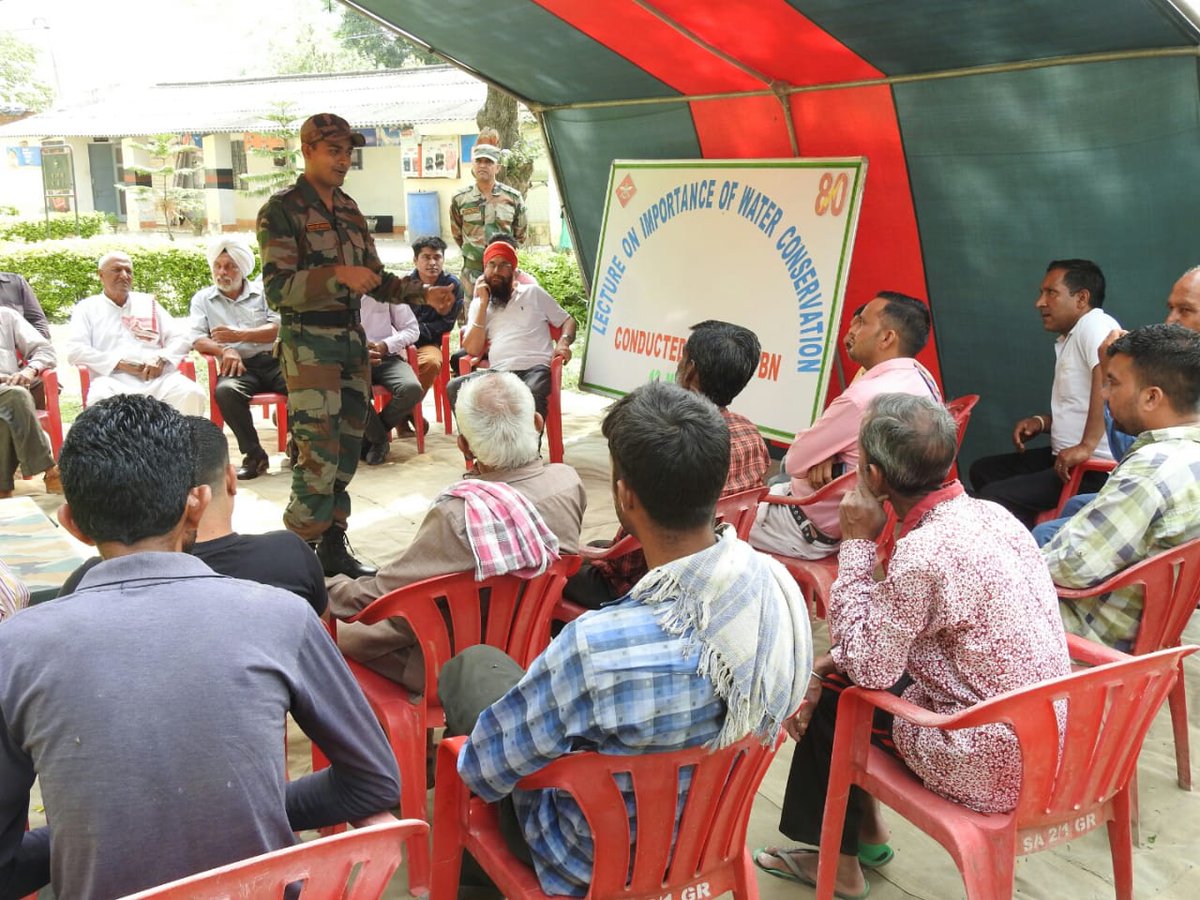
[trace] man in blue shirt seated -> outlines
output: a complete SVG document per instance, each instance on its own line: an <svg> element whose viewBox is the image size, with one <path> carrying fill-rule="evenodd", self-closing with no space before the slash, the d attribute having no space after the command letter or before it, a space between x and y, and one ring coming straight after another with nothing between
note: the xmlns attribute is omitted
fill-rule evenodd
<svg viewBox="0 0 1200 900"><path fill-rule="evenodd" d="M116 897L294 844L294 832L349 821L370 821L395 804L400 790L396 763L378 722L318 617L300 597L280 589L222 576L186 552L211 496L209 484L198 484L192 430L186 418L155 398L120 393L88 407L75 422L63 446L60 463L66 500L58 518L75 537L97 546L103 561L87 572L74 593L20 612L0 626L0 897L20 897L51 882L58 898ZM289 714L331 761L330 769L287 782L284 757L285 718ZM50 827L24 832L34 778L40 783Z"/></svg>
<svg viewBox="0 0 1200 900"><path fill-rule="evenodd" d="M559 791L513 791L517 781L570 751L587 750L623 755L663 752L694 746L725 747L752 732L766 742L776 738L784 720L800 705L813 659L807 611L794 581L781 566L738 539L730 527L713 528L715 506L729 468L729 435L721 413L709 400L675 385L651 382L613 404L602 425L612 458L614 504L622 527L641 541L650 571L623 598L574 620L524 672L500 650L482 645L462 652L445 666L438 682L449 734L471 734L457 762L460 775L473 792L490 801L501 801L500 818L511 850L533 866L546 893L583 896L591 877L594 842L574 798ZM680 797L688 790L690 774L680 778Z"/></svg>

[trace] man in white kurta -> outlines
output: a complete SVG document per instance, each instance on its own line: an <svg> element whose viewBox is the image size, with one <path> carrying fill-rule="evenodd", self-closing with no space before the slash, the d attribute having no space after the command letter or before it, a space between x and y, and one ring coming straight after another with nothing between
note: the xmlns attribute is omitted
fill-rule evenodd
<svg viewBox="0 0 1200 900"><path fill-rule="evenodd" d="M160 306L152 295L132 291L132 263L127 255L115 251L100 258L98 272L103 288L102 293L80 300L72 314L67 349L68 362L89 369L90 386L85 400L90 403L121 393L137 393L150 395L189 415L204 415L204 392L199 385L179 372L177 366L191 348L190 335L185 325L177 322Z"/></svg>

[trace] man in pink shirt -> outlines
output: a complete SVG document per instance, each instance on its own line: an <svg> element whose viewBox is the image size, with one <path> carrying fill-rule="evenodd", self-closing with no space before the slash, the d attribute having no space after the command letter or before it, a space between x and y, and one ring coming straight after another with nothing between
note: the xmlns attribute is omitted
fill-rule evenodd
<svg viewBox="0 0 1200 900"><path fill-rule="evenodd" d="M862 418L873 397L886 393L904 393L941 400L940 390L930 373L913 358L926 345L930 330L929 308L919 300L897 292L882 291L856 314L845 340L848 355L864 370L806 431L799 433L784 458L783 469L790 480L772 487L772 495L806 497L845 471L853 470L858 460L857 438ZM807 507L762 503L750 534L750 543L760 550L803 559L819 559L835 553L842 537L837 514L841 493L836 492L828 498Z"/></svg>

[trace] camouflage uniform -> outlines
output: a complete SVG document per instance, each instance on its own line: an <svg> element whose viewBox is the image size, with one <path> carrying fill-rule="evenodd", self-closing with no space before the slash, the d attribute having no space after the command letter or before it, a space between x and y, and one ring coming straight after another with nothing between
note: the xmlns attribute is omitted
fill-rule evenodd
<svg viewBox="0 0 1200 900"><path fill-rule="evenodd" d="M484 198L476 183L454 194L450 207L452 237L461 248L463 257L462 282L469 291L483 270L482 257L488 241L498 233L510 233L519 244L524 244L527 230L527 219L523 199L516 189L495 181L490 201Z"/></svg>
<svg viewBox="0 0 1200 900"><path fill-rule="evenodd" d="M335 281L334 266L364 266L381 275L383 282L371 295L382 301L422 305L424 291L419 280L384 272L366 222L354 200L336 188L332 215L302 174L294 186L272 196L258 213L257 230L263 266L264 293L270 306L282 315L276 350L288 388L289 425L299 454L283 524L306 540L317 540L334 523L344 530L352 502L346 490L359 462L370 382L368 354L359 316L360 295Z"/></svg>

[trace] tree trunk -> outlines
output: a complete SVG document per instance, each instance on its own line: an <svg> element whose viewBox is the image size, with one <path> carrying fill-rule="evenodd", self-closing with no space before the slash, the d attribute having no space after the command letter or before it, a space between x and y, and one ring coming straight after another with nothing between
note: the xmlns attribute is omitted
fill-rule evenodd
<svg viewBox="0 0 1200 900"><path fill-rule="evenodd" d="M498 174L498 179L518 191L524 198L529 188L533 167L533 152L520 135L518 120L518 106L515 98L489 84L484 105L478 111L476 121L479 128L492 127L500 134L501 147L512 151L505 165Z"/></svg>

